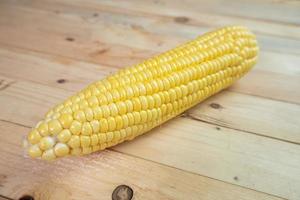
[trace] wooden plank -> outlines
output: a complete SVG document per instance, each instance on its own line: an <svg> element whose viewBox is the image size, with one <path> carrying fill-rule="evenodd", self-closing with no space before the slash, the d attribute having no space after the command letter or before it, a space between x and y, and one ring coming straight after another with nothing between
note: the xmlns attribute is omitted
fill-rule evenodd
<svg viewBox="0 0 300 200"><path fill-rule="evenodd" d="M218 127L190 119L191 114L196 113L202 108L205 114L210 113L205 111L207 106L205 102L195 109L189 111L190 115L173 120L132 142L116 147L117 150L136 156L168 165L181 169L250 188L279 196L285 198L296 199L300 197L297 189L300 185L300 162L299 158L300 146L247 133L226 128ZM42 116L50 106L62 99L69 93L67 91L34 83L22 81L19 81L1 91L0 100L4 106L0 115L0 119L4 119L9 121L28 126L33 126ZM246 110L248 106L250 111L245 112L251 117L249 124L253 124L258 127L259 134L265 134L271 137L277 137L273 132L277 133L279 137L287 137L287 135L294 139L295 135L290 133L296 132L299 128L299 123L294 123L297 119L288 121L284 115L279 113L272 112L269 107L254 107L260 105L264 99L260 100L250 96L236 94L229 92L225 92L220 95L209 100L217 98L223 107L227 98L231 98L235 99L236 105ZM270 107L280 112L284 111L287 116L295 116L299 115L299 106L280 102L273 102ZM241 116L235 116L235 123L241 122L247 129L245 117L248 117L238 112ZM265 132L260 132L261 124L268 123L274 119L273 125ZM257 112L260 116L264 110L264 117L258 117L250 112L252 109L254 113ZM245 106L243 103L250 101L259 103ZM281 130L288 130L285 135L280 134L277 129ZM235 176L240 177L241 181L236 181ZM274 117L273 113L279 116Z"/></svg>
<svg viewBox="0 0 300 200"><path fill-rule="evenodd" d="M249 73L235 84L229 88L230 91L234 91L246 94L259 96L262 97L266 97L272 99L295 103L300 104L300 91L297 89L300 88L300 77L297 75L288 75L281 73L272 72L268 72L263 70L255 69Z"/></svg>
<svg viewBox="0 0 300 200"><path fill-rule="evenodd" d="M18 80L28 80L39 83L72 91L78 91L90 83L100 79L116 71L118 68L111 67L85 62L75 60L60 56L49 55L11 47L0 45L0 73Z"/></svg>
<svg viewBox="0 0 300 200"><path fill-rule="evenodd" d="M3 194L12 198L17 199L25 194L34 196L35 200L78 199L85 199L90 200L97 199L110 199L112 192L118 185L125 184L131 187L134 192L134 199L184 199L187 195L189 199L261 199L280 199L275 197L215 180L151 162L108 150L83 157L61 159L54 162L46 162L39 160L34 160L23 156L22 149L20 145L21 136L24 136L30 129L9 123L0 121L0 133L1 137L0 154L1 158L0 162L1 180L0 194Z"/></svg>
<svg viewBox="0 0 300 200"><path fill-rule="evenodd" d="M293 75L298 75L300 74L300 70L299 66L295 63L299 62L299 56L295 55L291 55L279 53L262 51L259 54L259 59L257 65L254 67L265 71L278 73L282 74Z"/></svg>
<svg viewBox="0 0 300 200"><path fill-rule="evenodd" d="M60 11L61 13L57 14L57 10L49 11L32 9L27 7L10 6L5 4L0 8L3 8L0 26L3 30L3 34L1 34L0 41L3 43L31 49L83 59L104 64L114 64L119 65L123 62L116 62L115 59L110 59L110 63L105 59L104 55L99 55L99 50L103 50L106 43L119 44L118 46L105 53L107 54L112 50L112 58L124 51L126 55L122 56L123 60L131 56L135 59L144 54L141 51L139 55L131 55L137 53L135 48L142 48L150 51L155 49L161 52L187 40L187 38L178 37L171 34L152 33L153 30L161 30L158 28L152 29L158 26L169 27L175 34L177 30L187 30L184 35L188 35L189 31L193 33L192 38L204 32L213 29L208 27L198 26L191 28L190 26L182 25L173 28L168 26L168 20L153 20L149 21L147 17L135 17L135 24L131 23L127 20L122 20L127 17L123 15L112 16L107 14L99 18L94 18L94 11L88 10L81 11L77 9L76 14ZM299 54L300 41L296 40L276 37L272 39L272 36L262 36L261 47L267 49L274 51ZM19 31L14 31L22 26L22 30L28 32L26 36L26 40L23 40ZM127 46L134 47L130 54L126 48ZM73 37L75 41L64 41L68 37ZM53 50L54 45L58 48ZM150 24L146 27L145 28L145 24ZM54 43L48 43L49 40ZM30 23L35 20L34 24ZM134 37L134 42L131 41ZM99 49L102 45L104 47Z"/></svg>
<svg viewBox="0 0 300 200"><path fill-rule="evenodd" d="M130 1L126 1L119 0L115 1L102 1L107 5L112 5L124 8L131 8L135 10L141 10L149 12L155 12L171 14L176 14L184 12L187 13L193 12L202 13L212 13L215 15L233 16L234 17L280 23L285 24L290 24L295 26L300 25L299 19L300 15L299 13L300 3L297 1L277 1L275 2L271 0L265 1L256 0L254 1L248 2L246 7L244 1L236 0L230 1L230 2L222 0L213 0L208 2L203 0L196 3L194 0L188 0L183 3L179 0L161 0L155 1L155 0L143 2L136 0ZM94 1L89 0L88 4L95 4Z"/></svg>
<svg viewBox="0 0 300 200"><path fill-rule="evenodd" d="M145 26L148 32L161 33L171 35L177 34L184 37L194 37L199 34L200 27L215 27L234 24L242 24L249 27L257 33L265 35L272 35L290 38L299 38L300 27L275 21L252 19L248 17L244 18L240 16L236 17L217 13L209 10L203 10L199 13L199 9L193 10L195 6L190 6L190 8L184 9L182 8L182 4L175 1L162 1L161 3L173 4L169 6L157 5L157 3L149 1L145 2L128 2L116 1L110 2L89 0L87 1L78 0L52 1L44 1L42 2L28 0L30 1L23 1L22 4L31 8L47 10L47 11L54 12L59 10L59 13L84 16L88 21L107 20L114 24L120 21L124 23L135 24L142 20L144 23L139 24L140 28ZM90 18L91 12L96 13L96 19ZM203 5L205 6L210 3L207 2ZM153 28L153 23L155 23L155 28ZM118 19L120 15L122 18ZM191 26L184 26L186 25L193 25ZM157 23L153 22L154 19ZM294 7L289 8L294 9ZM187 29L182 27L187 27Z"/></svg>
<svg viewBox="0 0 300 200"><path fill-rule="evenodd" d="M284 140L300 144L300 139L299 135L300 131L300 118L290 116L299 116L300 112L300 106L258 97L224 91L221 93L209 99L198 105L193 109L188 112L188 116L218 125L235 129L246 131Z"/></svg>
<svg viewBox="0 0 300 200"><path fill-rule="evenodd" d="M1 74L9 76L18 79L28 80L66 89L73 91L77 91L93 81L99 80L109 73L116 71L116 68L102 66L86 62L78 61L60 56L55 56L43 54L2 45L0 45L0 62ZM300 87L300 69L297 65L300 61L299 57L292 55L281 55L277 53L267 52L263 52L260 56L260 60L253 70L232 87L229 89L232 91L270 98L277 100L281 100L294 103L300 103L300 91L295 89L296 88ZM67 81L63 84L56 82L60 79L63 79Z"/></svg>

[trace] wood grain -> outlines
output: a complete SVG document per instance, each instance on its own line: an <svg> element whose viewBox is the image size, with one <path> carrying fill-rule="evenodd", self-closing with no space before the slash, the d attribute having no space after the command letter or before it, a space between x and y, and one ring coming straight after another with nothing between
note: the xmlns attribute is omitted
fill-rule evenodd
<svg viewBox="0 0 300 200"><path fill-rule="evenodd" d="M26 194L34 196L36 200L85 199L93 200L106 199L110 199L113 191L119 184L128 184L134 191L134 199L183 199L187 197L190 199L253 199L280 199L275 197L247 189L228 184L208 178L189 173L176 169L108 150L83 157L61 159L51 163L38 160L34 160L23 156L20 136L24 136L30 129L9 123L0 121L0 130L1 138L0 155L2 159L0 160L1 182L0 193L16 199Z"/></svg>
<svg viewBox="0 0 300 200"><path fill-rule="evenodd" d="M16 199L25 194L33 195L37 199L110 199L113 191L118 185L125 184L134 189L134 199L247 199L300 199L300 158L300 120L300 69L298 65L300 61L300 2L291 0L255 0L250 2L237 0L226 1L222 0L201 1L189 0L108 1L82 0L22 0L2 0L0 6L0 135L0 199L6 197ZM250 73L227 90L213 97L171 121L130 142L125 143L111 149L84 157L60 159L52 164L24 157L21 145L22 139L28 131L43 115L49 108L74 92L120 68L128 66L178 45L207 31L229 24L241 24L249 27L257 36L261 50L258 64Z"/></svg>

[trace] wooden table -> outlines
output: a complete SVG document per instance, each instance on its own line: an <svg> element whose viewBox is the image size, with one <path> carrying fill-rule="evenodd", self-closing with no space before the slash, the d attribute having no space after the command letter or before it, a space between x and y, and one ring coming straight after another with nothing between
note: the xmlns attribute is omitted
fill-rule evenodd
<svg viewBox="0 0 300 200"><path fill-rule="evenodd" d="M249 2L236 0L231 1L215 0L207 1L185 0L155 0L149 1L97 0L25 0L19 1L0 0L0 187L0 193L3 199L18 199L25 194L41 200L80 199L90 200L111 199L112 192L118 185L125 184L133 188L135 200L142 199L164 200L169 199L229 199L300 199L300 17L300 2L291 0L254 0ZM42 118L47 109L93 81L100 79L122 67L127 66L164 51L205 32L229 24L239 24L249 26L257 35L261 49L259 63L248 75L228 89L202 103L179 117L135 140L104 151L83 157L61 159L51 163L30 159L23 154L22 140L33 125Z"/></svg>

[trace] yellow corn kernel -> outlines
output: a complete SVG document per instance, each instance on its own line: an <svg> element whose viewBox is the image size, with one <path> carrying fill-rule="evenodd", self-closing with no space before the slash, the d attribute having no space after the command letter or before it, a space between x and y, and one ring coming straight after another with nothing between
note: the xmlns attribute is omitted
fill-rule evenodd
<svg viewBox="0 0 300 200"><path fill-rule="evenodd" d="M121 116L116 116L115 118L116 126L116 130L118 130L122 128L123 126L123 120Z"/></svg>
<svg viewBox="0 0 300 200"><path fill-rule="evenodd" d="M41 136L39 133L35 128L34 130L32 130L29 134L27 138L28 138L28 140L31 144L35 144L39 142L42 137Z"/></svg>
<svg viewBox="0 0 300 200"><path fill-rule="evenodd" d="M142 107L141 103L139 98L133 98L132 100L134 111L140 111Z"/></svg>
<svg viewBox="0 0 300 200"><path fill-rule="evenodd" d="M98 106L99 104L98 100L96 96L92 96L88 98L88 102L90 107Z"/></svg>
<svg viewBox="0 0 300 200"><path fill-rule="evenodd" d="M41 156L42 154L42 152L38 145L32 145L31 147L30 145L28 152L31 157L36 158Z"/></svg>
<svg viewBox="0 0 300 200"><path fill-rule="evenodd" d="M82 149L80 148L75 148L71 150L71 155L79 156L82 155Z"/></svg>
<svg viewBox="0 0 300 200"><path fill-rule="evenodd" d="M70 149L69 148L66 144L62 143L57 143L54 148L55 155L59 157L65 156L69 154Z"/></svg>
<svg viewBox="0 0 300 200"><path fill-rule="evenodd" d="M73 112L71 108L71 106L67 106L63 108L60 112L63 114L72 114Z"/></svg>
<svg viewBox="0 0 300 200"><path fill-rule="evenodd" d="M140 112L133 112L134 122L134 124L139 124L141 121L141 117Z"/></svg>
<svg viewBox="0 0 300 200"><path fill-rule="evenodd" d="M94 134L90 136L91 140L91 145L94 146L98 144L99 140L98 139L98 135L96 134Z"/></svg>
<svg viewBox="0 0 300 200"><path fill-rule="evenodd" d="M98 140L101 145L103 143L106 142L107 139L106 134L107 133L101 133L96 135L98 135Z"/></svg>
<svg viewBox="0 0 300 200"><path fill-rule="evenodd" d="M104 118L108 118L106 117L110 116L110 111L108 105L103 105L102 107L101 105L102 114Z"/></svg>
<svg viewBox="0 0 300 200"><path fill-rule="evenodd" d="M146 111L147 115L147 121L150 121L148 122L152 121L152 111L150 110L148 110Z"/></svg>
<svg viewBox="0 0 300 200"><path fill-rule="evenodd" d="M80 136L80 146L83 147L89 147L91 143L91 141L90 136Z"/></svg>
<svg viewBox="0 0 300 200"><path fill-rule="evenodd" d="M121 119L122 117L123 128L129 127L128 126L129 124L129 120L127 115L126 114L122 115Z"/></svg>
<svg viewBox="0 0 300 200"><path fill-rule="evenodd" d="M69 141L68 140L68 144L71 148L75 149L73 148L79 148L80 146L80 136L76 135L72 135Z"/></svg>
<svg viewBox="0 0 300 200"><path fill-rule="evenodd" d="M108 102L107 98L104 94L100 94L97 98L99 103L99 105L106 105Z"/></svg>
<svg viewBox="0 0 300 200"><path fill-rule="evenodd" d="M80 122L85 122L86 121L86 117L84 111L80 110L76 110L78 111L75 111L73 115L74 119Z"/></svg>
<svg viewBox="0 0 300 200"><path fill-rule="evenodd" d="M88 107L84 109L85 116L87 121L92 121L94 117L93 114L93 110L90 108Z"/></svg>
<svg viewBox="0 0 300 200"><path fill-rule="evenodd" d="M120 136L122 141L124 141L126 138L126 133L125 129L121 129L120 132Z"/></svg>
<svg viewBox="0 0 300 200"><path fill-rule="evenodd" d="M59 120L63 128L69 128L73 120L73 118L71 114L62 114L59 118Z"/></svg>
<svg viewBox="0 0 300 200"><path fill-rule="evenodd" d="M136 126L132 126L132 135L135 137L138 133L138 126L134 125ZM133 139L133 138L132 137L132 139Z"/></svg>
<svg viewBox="0 0 300 200"><path fill-rule="evenodd" d="M120 101L121 102L117 102L116 105L120 115L122 115L126 113L127 109L126 104L124 102Z"/></svg>
<svg viewBox="0 0 300 200"><path fill-rule="evenodd" d="M98 133L100 129L100 124L98 120L94 120L90 122L90 124L92 128L93 133Z"/></svg>
<svg viewBox="0 0 300 200"><path fill-rule="evenodd" d="M92 127L89 122L84 122L82 126L81 134L84 135L90 135L94 132L93 131Z"/></svg>
<svg viewBox="0 0 300 200"><path fill-rule="evenodd" d="M59 120L56 119L54 120L49 121L48 125L49 131L50 134L55 135L59 133L62 129L62 127L59 121Z"/></svg>
<svg viewBox="0 0 300 200"><path fill-rule="evenodd" d="M60 113L53 113L52 117L50 118L54 119L58 119L60 117Z"/></svg>
<svg viewBox="0 0 300 200"><path fill-rule="evenodd" d="M100 107L93 107L93 115L95 120L99 120L103 117L102 110Z"/></svg>
<svg viewBox="0 0 300 200"><path fill-rule="evenodd" d="M64 130L60 132L57 136L58 140L63 143L65 143L69 141L72 135L71 131L68 129L64 129Z"/></svg>
<svg viewBox="0 0 300 200"><path fill-rule="evenodd" d="M131 113L127 113L128 120L129 124L129 126L133 125L135 122L135 118L133 114Z"/></svg>
<svg viewBox="0 0 300 200"><path fill-rule="evenodd" d="M121 136L120 131L115 131L114 134L112 142L113 141L114 142L118 142L121 138Z"/></svg>
<svg viewBox="0 0 300 200"><path fill-rule="evenodd" d="M147 121L147 112L144 110L143 110L139 113L140 117L141 123L146 123Z"/></svg>
<svg viewBox="0 0 300 200"><path fill-rule="evenodd" d="M108 142L112 141L114 136L113 132L108 132L106 135L106 142Z"/></svg>
<svg viewBox="0 0 300 200"><path fill-rule="evenodd" d="M47 123L43 122L38 126L38 128L37 129L41 136L46 136L50 134L49 132L48 125Z"/></svg>
<svg viewBox="0 0 300 200"><path fill-rule="evenodd" d="M57 157L56 156L53 149L49 149L45 151L44 151L42 155L42 159L46 160L50 160L48 161L53 160Z"/></svg>
<svg viewBox="0 0 300 200"><path fill-rule="evenodd" d="M118 109L115 103L112 103L108 105L110 111L110 115L113 116L119 115L118 114Z"/></svg>
<svg viewBox="0 0 300 200"><path fill-rule="evenodd" d="M73 112L73 113L77 111L78 109L79 111L79 105L77 104L72 104L71 108Z"/></svg>
<svg viewBox="0 0 300 200"><path fill-rule="evenodd" d="M132 127L127 127L125 130L126 134L126 138L129 139L132 135Z"/></svg>
<svg viewBox="0 0 300 200"><path fill-rule="evenodd" d="M82 110L89 106L88 102L87 101L83 99L83 101L82 99L79 103L79 108ZM83 96L83 98L84 98L84 97Z"/></svg>
<svg viewBox="0 0 300 200"><path fill-rule="evenodd" d="M50 137L51 136L47 136L45 137L44 137L40 140L39 145L39 146L42 150L46 150L52 148L54 146L55 142L54 138Z"/></svg>
<svg viewBox="0 0 300 200"><path fill-rule="evenodd" d="M115 118L111 117L109 117L107 118L108 126L108 131L114 131L116 128L116 123Z"/></svg>
<svg viewBox="0 0 300 200"><path fill-rule="evenodd" d="M140 98L139 96L139 100L141 104L141 108L142 110L146 110L148 107L148 101L147 97L143 96L141 96Z"/></svg>
<svg viewBox="0 0 300 200"><path fill-rule="evenodd" d="M103 118L101 119L100 120L100 132L104 132L103 133L108 131L108 124L107 119Z"/></svg>
<svg viewBox="0 0 300 200"><path fill-rule="evenodd" d="M126 108L128 113L132 112L134 108L133 102L129 100L126 100L124 103L126 104Z"/></svg>
<svg viewBox="0 0 300 200"><path fill-rule="evenodd" d="M148 108L148 109L152 109L155 105L155 100L153 96L147 96Z"/></svg>
<svg viewBox="0 0 300 200"><path fill-rule="evenodd" d="M70 129L68 130L70 130L72 134L77 135L79 135L81 132L82 124L78 121L74 120L71 124Z"/></svg>

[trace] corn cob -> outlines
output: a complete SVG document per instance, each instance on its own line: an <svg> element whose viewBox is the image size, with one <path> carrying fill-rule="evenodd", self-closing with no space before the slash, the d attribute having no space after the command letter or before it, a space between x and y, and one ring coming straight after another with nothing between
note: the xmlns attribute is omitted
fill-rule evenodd
<svg viewBox="0 0 300 200"><path fill-rule="evenodd" d="M123 69L114 74L109 76L104 79L91 84L86 88L56 106L47 113L44 120L40 121L28 135L27 140L29 145L27 150L31 157L49 160L69 155L81 155L105 149L127 140L131 140L181 113L212 95L229 86L235 81L249 71L256 62L258 50L257 42L254 35L245 27L234 26L223 28L203 35L185 44L154 57L134 66Z"/></svg>

